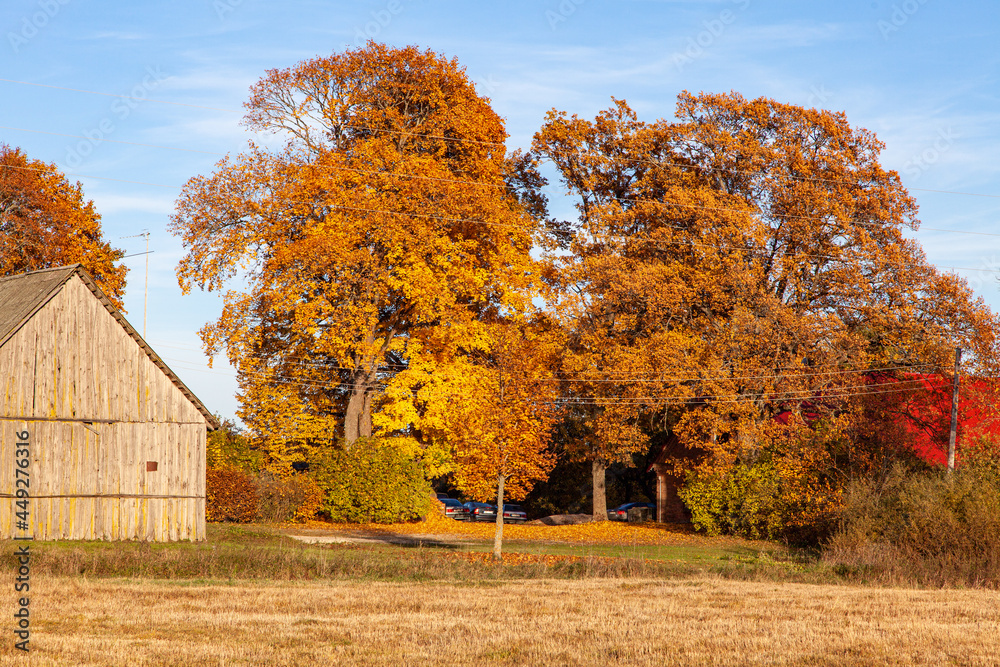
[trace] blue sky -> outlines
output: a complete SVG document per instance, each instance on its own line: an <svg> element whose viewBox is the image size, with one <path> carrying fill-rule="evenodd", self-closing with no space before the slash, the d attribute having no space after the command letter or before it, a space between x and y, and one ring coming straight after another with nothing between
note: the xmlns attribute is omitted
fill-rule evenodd
<svg viewBox="0 0 1000 667"><path fill-rule="evenodd" d="M526 147L547 110L553 107L588 117L609 105L611 96L627 100L645 121L672 117L678 92L739 92L747 97L768 96L783 102L846 112L852 125L873 130L884 143L883 165L897 170L921 207L922 230L915 234L935 265L955 268L994 309L1000 308L1000 162L1000 67L1000 3L934 0L813 2L753 0L686 1L682 0L545 0L485 4L429 0L320 1L180 0L170 3L121 3L75 0L6 0L0 13L0 79L0 93L0 142L22 147L29 156L58 164L96 202L108 239L131 254L145 250L143 238L120 238L150 231L148 340L211 409L228 418L236 414L235 377L223 358L208 370L196 331L219 314L221 303L214 293L181 294L173 271L184 249L165 229L176 197L187 178L209 173L222 154L239 152L251 137L239 124L247 89L269 68L285 68L307 58L337 52L370 38L395 45L415 44L458 59L507 124L510 148ZM146 255L129 257L128 317L141 331ZM565 203L556 212L572 215Z"/></svg>

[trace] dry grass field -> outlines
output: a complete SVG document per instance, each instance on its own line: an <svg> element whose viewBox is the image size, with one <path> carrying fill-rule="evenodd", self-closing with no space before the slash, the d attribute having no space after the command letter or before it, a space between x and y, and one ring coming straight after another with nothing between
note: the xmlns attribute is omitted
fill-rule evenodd
<svg viewBox="0 0 1000 667"><path fill-rule="evenodd" d="M137 582L44 576L33 585L31 605L33 618L32 653L19 656L7 639L0 648L0 664L39 665L612 665L1000 665L1000 612L996 592L980 590L904 590L736 581L702 577L662 581L609 579L442 583L333 581L323 582L242 582L232 585L173 581Z"/></svg>

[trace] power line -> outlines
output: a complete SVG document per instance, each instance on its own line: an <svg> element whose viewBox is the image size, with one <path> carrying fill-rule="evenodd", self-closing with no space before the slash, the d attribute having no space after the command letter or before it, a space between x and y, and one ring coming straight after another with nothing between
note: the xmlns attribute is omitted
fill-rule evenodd
<svg viewBox="0 0 1000 667"><path fill-rule="evenodd" d="M591 405L596 407L619 406L636 406L653 405L657 406L690 405L694 402L729 403L740 403L745 402L745 398L732 398L725 395L721 398L713 396L687 397L673 397L653 398L639 402L631 401L624 401L618 398L614 398L604 401L600 399L565 400L561 401L568 405ZM785 402L792 401L805 402L815 400L817 401L918 391L922 388L935 389L942 387L929 387L923 385L916 386L873 391L864 390L860 391L829 393L815 393L809 396L783 396L779 394L770 395L766 394L748 396L772 402Z"/></svg>
<svg viewBox="0 0 1000 667"><path fill-rule="evenodd" d="M663 384L693 382L725 382L759 380L792 381L802 378L813 378L829 376L859 375L900 371L914 372L921 370L939 368L934 364L916 364L876 368L848 369L814 372L796 372L785 374L780 374L782 370L796 371L794 367L781 368L770 374L762 375L733 375L670 377L650 377L646 375L626 375L622 372L617 373L613 371L601 373L599 378L587 377L579 377L585 372L574 372L556 371L556 376L538 377L531 377L526 374L517 374L528 382L572 382L590 384ZM279 360L278 366L290 365L313 370L327 369L337 371L351 371L355 369L334 363L310 362L294 357ZM402 365L395 368L391 365L379 364L379 368L387 372L407 370L408 366ZM197 351L197 348L172 346L160 343L155 346L183 350ZM274 361L273 357L257 356L253 359Z"/></svg>
<svg viewBox="0 0 1000 667"><path fill-rule="evenodd" d="M788 390L770 390L749 391L740 393L723 394L719 396L726 398L750 398L791 399L805 395L810 396L821 394L834 396L844 392L851 392L886 386L900 386L926 383L924 378L917 378L908 380L896 380L889 382L842 386ZM718 396L684 395L675 395L659 396L655 395L641 396L618 395L612 399L624 403L639 403L662 400L681 400L687 402L718 398ZM591 397L581 396L583 401L602 400L601 397ZM574 396L568 396L567 400L573 401Z"/></svg>
<svg viewBox="0 0 1000 667"><path fill-rule="evenodd" d="M792 373L785 375L772 374L764 375L738 376L713 376L703 377L697 376L647 379L640 376L632 376L604 379L539 378L529 378L530 381L569 381L585 383L652 383L656 384L700 381L707 382L740 381L765 379L780 380L792 380L802 377L813 377L860 374L902 371L914 371L918 369L925 369L938 368L935 364L920 364L909 366L899 366L871 369L847 369L832 371L805 373ZM780 370L794 370L792 367ZM579 375L583 372L576 372L575 375Z"/></svg>
<svg viewBox="0 0 1000 667"><path fill-rule="evenodd" d="M928 378L922 377L878 383L840 387L815 388L774 392L763 391L737 394L723 394L723 398L758 398L766 396L773 400L790 400L803 395L814 396L818 392L830 398L865 394L871 388L888 386L897 387L914 384L927 384ZM649 380L630 378L596 381L623 384L642 382L665 384L690 381L715 382L759 379L789 382L802 377L813 377L827 375L862 374L900 370L913 370L917 368L936 368L931 363L915 366L900 366L875 369L862 369L799 374L786 376L771 375L670 378L659 380ZM593 397L565 395L560 400L576 404L604 405L609 400L615 405L637 405L652 402L673 401L677 404L687 403L693 400L702 400L697 396L637 396ZM330 383L315 379L302 379L295 376L264 371L246 371L237 369L237 374L200 368L188 368L188 370L238 377L257 378L261 381L312 388L330 388ZM356 383L343 381L335 383L338 388L379 387L383 389L388 386L386 382ZM197 362L163 357L165 360L190 366ZM315 369L329 365L311 366L293 361L289 363ZM529 381L560 380L559 378L529 378ZM329 366L335 370L352 370L344 367ZM161 343L160 347L172 347ZM718 401L718 397L706 397Z"/></svg>
<svg viewBox="0 0 1000 667"><path fill-rule="evenodd" d="M829 387L820 389L734 394L726 394L715 396L681 396L677 395L636 397L618 396L604 398L600 397L577 397L564 395L557 399L559 403L567 405L591 405L597 407L620 406L648 406L689 405L693 402L730 403L740 403L749 398L773 402L792 401L829 400L871 395L878 395L941 388L933 385L929 386L926 378L844 387ZM330 389L330 384L317 381L307 381L284 375L274 375L262 372L253 372L248 375L256 376L266 382L313 389ZM238 377L231 373L209 369L191 367L192 362L164 357L168 361L186 366L183 370ZM385 382L363 383L352 383L344 382L336 384L338 388L350 389L364 387L384 390L388 386ZM878 387L893 387L881 391Z"/></svg>

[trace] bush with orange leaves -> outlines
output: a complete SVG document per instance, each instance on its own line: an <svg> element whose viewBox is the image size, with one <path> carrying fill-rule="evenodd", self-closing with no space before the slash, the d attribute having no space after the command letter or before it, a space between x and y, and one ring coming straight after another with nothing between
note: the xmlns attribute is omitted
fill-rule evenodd
<svg viewBox="0 0 1000 667"><path fill-rule="evenodd" d="M314 479L304 474L290 474L280 475L265 471L256 478L257 500L257 517L260 521L276 523L291 521L300 522L314 519L324 503L324 493Z"/></svg>
<svg viewBox="0 0 1000 667"><path fill-rule="evenodd" d="M235 467L209 467L206 471L206 519L211 522L224 522L247 523L257 519L257 487L253 476Z"/></svg>
<svg viewBox="0 0 1000 667"><path fill-rule="evenodd" d="M298 474L281 476L265 471L256 476L236 467L208 467L206 474L206 519L211 522L249 523L253 521L276 522L303 522L315 519L324 502L324 493L315 480L307 475Z"/></svg>

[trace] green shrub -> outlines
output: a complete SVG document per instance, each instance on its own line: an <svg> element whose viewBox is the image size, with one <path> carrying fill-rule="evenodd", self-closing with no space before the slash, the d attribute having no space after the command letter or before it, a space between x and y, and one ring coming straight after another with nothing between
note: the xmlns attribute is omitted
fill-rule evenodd
<svg viewBox="0 0 1000 667"><path fill-rule="evenodd" d="M993 462L986 465L968 464L951 474L941 470L916 472L900 466L894 468L883 484L861 480L850 485L837 531L824 548L824 559L835 566L889 582L927 585L1000 586L1000 477Z"/></svg>
<svg viewBox="0 0 1000 667"><path fill-rule="evenodd" d="M413 459L411 453L396 445L392 439L368 438L358 440L349 448L340 448L315 454L310 461L310 472L325 495L323 510L332 521L358 523L388 523L417 520L429 512L433 495L421 462Z"/></svg>
<svg viewBox="0 0 1000 667"><path fill-rule="evenodd" d="M780 482L777 472L771 464L763 463L754 465L739 464L724 472L706 473L692 473L679 493L680 498L691 511L692 521L695 527L711 535L732 534L754 539L774 538L781 530L783 523L782 509L778 501Z"/></svg>
<svg viewBox="0 0 1000 667"><path fill-rule="evenodd" d="M221 427L208 432L206 444L206 455L208 467L219 468L237 468L252 473L258 472L263 468L265 456L263 452L255 447L245 432L230 420L220 419Z"/></svg>
<svg viewBox="0 0 1000 667"><path fill-rule="evenodd" d="M711 535L727 534L752 539L780 540L794 545L815 547L832 532L839 496L837 489L821 476L807 469L778 465L771 459L764 458L752 464L738 463L723 471L696 471L690 474L678 495L690 511L693 525Z"/></svg>

